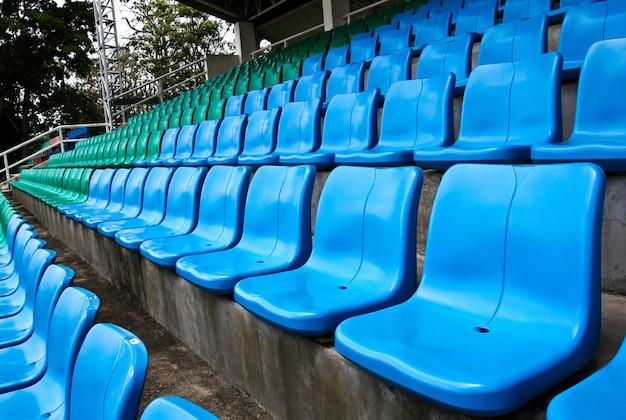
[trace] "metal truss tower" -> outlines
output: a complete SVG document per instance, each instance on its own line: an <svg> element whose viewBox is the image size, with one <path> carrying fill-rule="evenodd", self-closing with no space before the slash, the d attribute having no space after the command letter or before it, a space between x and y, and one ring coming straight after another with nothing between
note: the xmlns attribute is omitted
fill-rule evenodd
<svg viewBox="0 0 626 420"><path fill-rule="evenodd" d="M115 113L115 98L121 95L123 91L123 74L121 65L116 22L114 0L93 0L94 15L96 28L101 81L104 106L105 121L111 129L121 126L125 123L125 117L123 113Z"/></svg>

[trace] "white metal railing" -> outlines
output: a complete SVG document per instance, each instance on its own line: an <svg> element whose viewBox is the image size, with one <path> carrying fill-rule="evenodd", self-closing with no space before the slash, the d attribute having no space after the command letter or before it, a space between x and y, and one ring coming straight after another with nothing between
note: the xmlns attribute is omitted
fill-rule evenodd
<svg viewBox="0 0 626 420"><path fill-rule="evenodd" d="M392 0L381 0L363 7L357 10L350 12L343 16L341 17L345 19L346 19L347 23L350 23L352 16L358 15L368 10L376 7L383 4L390 2Z"/></svg>
<svg viewBox="0 0 626 420"><path fill-rule="evenodd" d="M282 45L283 48L287 47L289 41L299 38L307 34L315 31L319 29L324 27L324 24L320 24L298 33L271 44L259 49L252 52L250 54L253 59L264 53L269 49L275 46Z"/></svg>
<svg viewBox="0 0 626 420"><path fill-rule="evenodd" d="M107 123L90 123L86 124L62 125L55 127L5 151L0 154L3 165L3 171L6 178L0 184L1 188L18 176L18 174L11 175L11 169L15 168L31 159L42 155L48 151L53 149L59 147L61 152L65 152L65 142L71 142L73 143L81 139L65 139L63 134L64 130L69 130L77 128L85 128L104 127L111 130ZM59 138L59 142L53 145L50 145L27 156L9 164L9 154L27 147L35 142L54 134L58 134Z"/></svg>

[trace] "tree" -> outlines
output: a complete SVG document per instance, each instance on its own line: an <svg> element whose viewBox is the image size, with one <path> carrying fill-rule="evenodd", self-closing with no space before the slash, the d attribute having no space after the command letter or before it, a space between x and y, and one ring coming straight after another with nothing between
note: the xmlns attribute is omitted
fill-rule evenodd
<svg viewBox="0 0 626 420"><path fill-rule="evenodd" d="M133 32L122 50L122 64L125 76L125 91L177 69L184 65L204 58L206 54L231 54L234 49L233 44L224 38L225 32L231 29L226 23L202 12L172 0L130 0L125 2L136 16L133 20L127 20ZM166 80L167 85L171 86L190 76L195 69L188 70ZM169 96L174 95L195 85L182 85Z"/></svg>
<svg viewBox="0 0 626 420"><path fill-rule="evenodd" d="M0 148L4 150L27 139L34 134L60 124L102 120L102 112L97 100L97 95L82 87L81 81L93 73L95 62L89 57L93 51L92 35L94 26L91 2L66 0L61 6L55 0L0 0Z"/></svg>

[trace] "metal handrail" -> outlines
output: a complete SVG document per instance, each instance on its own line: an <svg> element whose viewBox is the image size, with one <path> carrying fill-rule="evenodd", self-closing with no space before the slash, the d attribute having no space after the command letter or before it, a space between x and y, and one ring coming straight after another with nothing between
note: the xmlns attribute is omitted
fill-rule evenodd
<svg viewBox="0 0 626 420"><path fill-rule="evenodd" d="M264 47L256 50L250 53L252 58L256 58L260 53L264 52L268 49L278 45L284 44L283 47L287 47L287 42L291 40L324 27L324 23L319 25L315 26L306 30L290 36L281 40Z"/></svg>
<svg viewBox="0 0 626 420"><path fill-rule="evenodd" d="M111 128L107 123L89 123L83 124L61 125L42 133L11 148L0 153L0 156L4 165L3 171L5 172L6 180L0 183L0 188L15 178L18 174L12 176L10 170L33 158L43 154L49 150L59 147L62 153L66 150L64 146L66 142L75 142L81 139L64 139L63 130L69 130L77 128L82 128L105 127L109 132ZM9 154L18 150L22 149L39 140L54 133L58 133L59 141L57 144L47 146L28 156L10 164L8 158Z"/></svg>

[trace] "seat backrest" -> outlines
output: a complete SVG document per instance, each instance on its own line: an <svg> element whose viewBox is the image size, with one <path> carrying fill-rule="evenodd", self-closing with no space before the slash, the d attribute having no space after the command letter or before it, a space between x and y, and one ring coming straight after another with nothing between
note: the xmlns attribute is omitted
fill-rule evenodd
<svg viewBox="0 0 626 420"><path fill-rule="evenodd" d="M256 172L250 184L244 210L243 235L237 246L249 251L269 256L290 255L304 262L309 254L311 247L311 197L315 174L315 168L309 164L300 166L262 166Z"/></svg>
<svg viewBox="0 0 626 420"><path fill-rule="evenodd" d="M207 120L213 120L220 119L224 117L224 111L226 104L227 99L221 99L219 100L212 100L209 105L207 113Z"/></svg>
<svg viewBox="0 0 626 420"><path fill-rule="evenodd" d="M141 212L137 217L143 220L155 221L160 222L164 216L168 186L175 169L172 167L155 167L150 170L145 181L143 191L141 203Z"/></svg>
<svg viewBox="0 0 626 420"><path fill-rule="evenodd" d="M199 159L204 159L213 155L215 148L218 131L222 120L207 120L200 123L196 132L193 152L190 158Z"/></svg>
<svg viewBox="0 0 626 420"><path fill-rule="evenodd" d="M411 34L411 27L405 27L394 30L385 31L379 34L379 41L380 45L379 52L380 55L389 54L399 50L407 48L410 46Z"/></svg>
<svg viewBox="0 0 626 420"><path fill-rule="evenodd" d="M288 80L284 82L273 86L270 91L268 98L267 109L271 109L285 106L287 103L292 102L294 98L296 82L293 80Z"/></svg>
<svg viewBox="0 0 626 420"><path fill-rule="evenodd" d="M249 115L256 111L268 109L267 108L268 97L270 89L268 88L262 88L264 89L249 91L247 94L246 101L245 99L244 113Z"/></svg>
<svg viewBox="0 0 626 420"><path fill-rule="evenodd" d="M158 159L161 151L161 146L165 139L169 137L168 143L175 142L175 137L179 131L176 129L168 129L166 132L161 130L151 133L148 142L146 151L145 160L149 160Z"/></svg>
<svg viewBox="0 0 626 420"><path fill-rule="evenodd" d="M562 58L558 53L552 52L524 61L478 66L471 73L463 99L463 105L458 139L455 144L471 143L475 144L500 146L507 145L522 145L527 146L540 143L562 141L561 106L561 74Z"/></svg>
<svg viewBox="0 0 626 420"><path fill-rule="evenodd" d="M315 227L315 238L313 250L307 265L313 268L321 267L335 276L358 281L362 280L376 283L382 290L395 290L406 299L415 289L417 209L423 178L422 170L416 167L382 168L340 166L330 173L320 196Z"/></svg>
<svg viewBox="0 0 626 420"><path fill-rule="evenodd" d="M365 61L370 61L376 56L378 48L378 35L373 36L368 36L354 37L350 42L350 63L357 63Z"/></svg>
<svg viewBox="0 0 626 420"><path fill-rule="evenodd" d="M199 104L194 108L193 117L191 124L198 124L206 120L207 120L208 104Z"/></svg>
<svg viewBox="0 0 626 420"><path fill-rule="evenodd" d="M318 98L310 101L294 102L286 104L283 108L278 127L277 144L274 152L280 154L305 153L310 152L318 149L321 142L321 125L322 103Z"/></svg>
<svg viewBox="0 0 626 420"><path fill-rule="evenodd" d="M626 18L626 3L619 1L603 1L578 5L568 10L563 20L558 49L563 56L564 61L583 61L589 49L595 42L603 40L626 37L626 26L624 22Z"/></svg>
<svg viewBox="0 0 626 420"><path fill-rule="evenodd" d="M219 420L217 417L200 407L178 396L166 396L154 399L146 408L142 414L140 420L163 420L167 419L190 420Z"/></svg>
<svg viewBox="0 0 626 420"><path fill-rule="evenodd" d="M54 309L50 323L49 333L47 343L48 364L46 377L58 384L64 391L66 408L70 405L71 383L73 370L80 347L93 324L100 304L99 298L92 292L79 287L70 286L63 291ZM87 417L91 417L96 413L92 412ZM90 388L88 387L84 390L89 393Z"/></svg>
<svg viewBox="0 0 626 420"><path fill-rule="evenodd" d="M242 232L244 208L251 174L251 169L247 166L238 166L234 167L221 165L212 167L205 178L200 195L198 223L193 233L227 246L234 244L240 239Z"/></svg>
<svg viewBox="0 0 626 420"><path fill-rule="evenodd" d="M348 61L349 48L349 44L339 47L329 49L326 55L324 66L324 70L332 71L336 67L345 65Z"/></svg>
<svg viewBox="0 0 626 420"><path fill-rule="evenodd" d="M198 130L198 124L194 125L185 125L180 128L180 132L177 139L175 152L173 157L177 159L183 159L191 156L193 152L194 142L197 130Z"/></svg>
<svg viewBox="0 0 626 420"><path fill-rule="evenodd" d="M485 0L477 4L467 5L460 9L457 18L455 29L455 35L462 35L468 33L474 33L483 34L487 29L496 25L497 21L497 10L498 0Z"/></svg>
<svg viewBox="0 0 626 420"><path fill-rule="evenodd" d="M117 325L100 323L93 326L87 334L78 353L72 374L69 406L70 410L70 418L88 418L96 420L133 420L137 418L138 411L148 366L148 352L142 341L135 335Z"/></svg>
<svg viewBox="0 0 626 420"><path fill-rule="evenodd" d="M166 130L160 145L160 151L157 159L162 160L169 159L173 157L176 149L177 140L181 130L180 128L171 128Z"/></svg>
<svg viewBox="0 0 626 420"><path fill-rule="evenodd" d="M74 271L69 268L62 265L48 263L52 257L49 250L41 249L33 257L33 262L40 264L40 268L44 270L42 274L33 300L34 306L34 326L39 325L39 332L44 336L47 334L54 309L62 293L70 284L74 276ZM37 269L37 273L41 270Z"/></svg>
<svg viewBox="0 0 626 420"><path fill-rule="evenodd" d="M546 14L542 14L531 19L508 23L503 23L495 26L486 31L481 41L478 58L478 65L491 64L525 60L543 54L547 52L548 32L548 22Z"/></svg>
<svg viewBox="0 0 626 420"><path fill-rule="evenodd" d="M228 98L224 112L224 117L235 116L240 115L244 113L244 107L247 97L247 93L243 93L241 94L232 96Z"/></svg>
<svg viewBox="0 0 626 420"><path fill-rule="evenodd" d="M450 40L446 40L427 45L421 53L416 74L416 78L426 78L450 72L454 74L457 80L463 80L468 78L472 67L472 50L474 42L474 37L469 34L465 34Z"/></svg>
<svg viewBox="0 0 626 420"><path fill-rule="evenodd" d="M504 6L503 17L503 23L524 19L532 18L540 14L548 12L552 9L552 0L507 0Z"/></svg>
<svg viewBox="0 0 626 420"><path fill-rule="evenodd" d="M325 53L322 53L308 57L303 61L302 68L302 76L305 76L317 73L323 70L323 64Z"/></svg>
<svg viewBox="0 0 626 420"><path fill-rule="evenodd" d="M115 169L108 168L104 170L99 179L96 199L92 206L99 207L104 207L108 202L110 197L111 187L111 183L116 171Z"/></svg>
<svg viewBox="0 0 626 420"><path fill-rule="evenodd" d="M207 171L206 167L202 166L200 167L179 167L174 173L168 186L165 213L161 226L174 230L187 231L194 227L197 221L198 211L198 205L202 183Z"/></svg>
<svg viewBox="0 0 626 420"><path fill-rule="evenodd" d="M24 294L24 300L15 304L20 306L22 311L24 306L33 307L41 279L45 270L53 261L56 256L55 252L51 250L43 248L46 242L35 238L28 240L18 266L19 280L18 288L22 290ZM47 332L47 325L49 318L40 318L35 313L34 328L41 333ZM37 322L44 322L46 325L37 325Z"/></svg>
<svg viewBox="0 0 626 420"><path fill-rule="evenodd" d="M273 152L276 146L278 124L281 108L273 108L275 109L264 111L257 111L251 114L249 117L245 132L244 148L241 155L255 155L253 156L265 155Z"/></svg>
<svg viewBox="0 0 626 420"><path fill-rule="evenodd" d="M442 13L428 19L424 19L417 15L405 21L411 24L414 46L426 45L445 38L449 36L451 32L451 21L452 15L449 13Z"/></svg>
<svg viewBox="0 0 626 420"><path fill-rule="evenodd" d="M617 143L626 143L626 108L623 103L623 95L616 92L626 92L626 57L623 52L626 51L626 39L622 38L597 42L590 48L583 65L579 80L574 127L570 140L593 142L608 140Z"/></svg>
<svg viewBox="0 0 626 420"><path fill-rule="evenodd" d="M124 198L123 205L119 212L119 213L129 217L132 217L139 214L142 207L143 189L149 172L149 168L133 168L129 173L124 190Z"/></svg>
<svg viewBox="0 0 626 420"><path fill-rule="evenodd" d="M123 166L128 166L132 165L136 158L139 139L140 138L137 134L129 138L127 143L126 152L122 158L118 163Z"/></svg>
<svg viewBox="0 0 626 420"><path fill-rule="evenodd" d="M336 94L351 93L356 93L364 90L365 64L364 62L358 62L336 67L332 71L328 80L328 83L326 97L327 102L331 100Z"/></svg>
<svg viewBox="0 0 626 420"><path fill-rule="evenodd" d="M124 193L130 170L125 168L122 168L117 170L111 182L111 190L109 202L107 206L107 210L114 212L119 211L123 205L124 199Z"/></svg>
<svg viewBox="0 0 626 420"><path fill-rule="evenodd" d="M605 176L600 167L587 163L544 165L455 165L444 174L435 198L429 225L423 274L416 296L462 312L469 326L484 332L497 328L498 319L507 318L516 322L557 323L572 329L574 336L596 329L595 339L586 335L580 344L594 352L600 323L600 240L605 184Z"/></svg>
<svg viewBox="0 0 626 420"><path fill-rule="evenodd" d="M303 76L298 80L295 90L294 101L308 101L317 98L324 102L326 90L326 85L329 75L329 71L323 71L315 73L309 75Z"/></svg>
<svg viewBox="0 0 626 420"><path fill-rule="evenodd" d="M366 89L371 89L378 88L383 96L386 94L390 86L395 82L401 80L407 80L411 78L411 72L412 52L410 48L397 51L392 54L378 56L373 60L368 73Z"/></svg>
<svg viewBox="0 0 626 420"><path fill-rule="evenodd" d="M283 64L283 80L293 80L300 77L302 73L302 60L298 59L297 60Z"/></svg>
<svg viewBox="0 0 626 420"><path fill-rule="evenodd" d="M180 126L184 126L193 124L193 119L194 109L192 108L186 108L182 113L180 120Z"/></svg>
<svg viewBox="0 0 626 420"><path fill-rule="evenodd" d="M247 122L247 115L243 114L238 116L226 117L223 119L219 128L214 156L227 157L239 155L243 148L243 144L244 134Z"/></svg>
<svg viewBox="0 0 626 420"><path fill-rule="evenodd" d="M448 73L426 79L420 79L396 82L390 89L383 107L380 136L378 146L402 149L414 149L425 147L449 146L454 142L453 109L454 76Z"/></svg>
<svg viewBox="0 0 626 420"><path fill-rule="evenodd" d="M135 155L130 164L134 163L134 161L139 160L145 159L147 153L149 141L152 136L157 137L156 133L148 134L150 133L140 133L138 139L136 148Z"/></svg>
<svg viewBox="0 0 626 420"><path fill-rule="evenodd" d="M86 204L95 202L97 198L97 194L99 187L99 181L104 171L103 169L97 169L93 171L93 172L89 181L88 200L84 202Z"/></svg>
<svg viewBox="0 0 626 420"><path fill-rule="evenodd" d="M368 149L374 145L377 135L377 116L380 97L378 89L369 89L360 93L336 95L330 102L325 116L322 141L319 151L329 152L350 151L358 151Z"/></svg>

